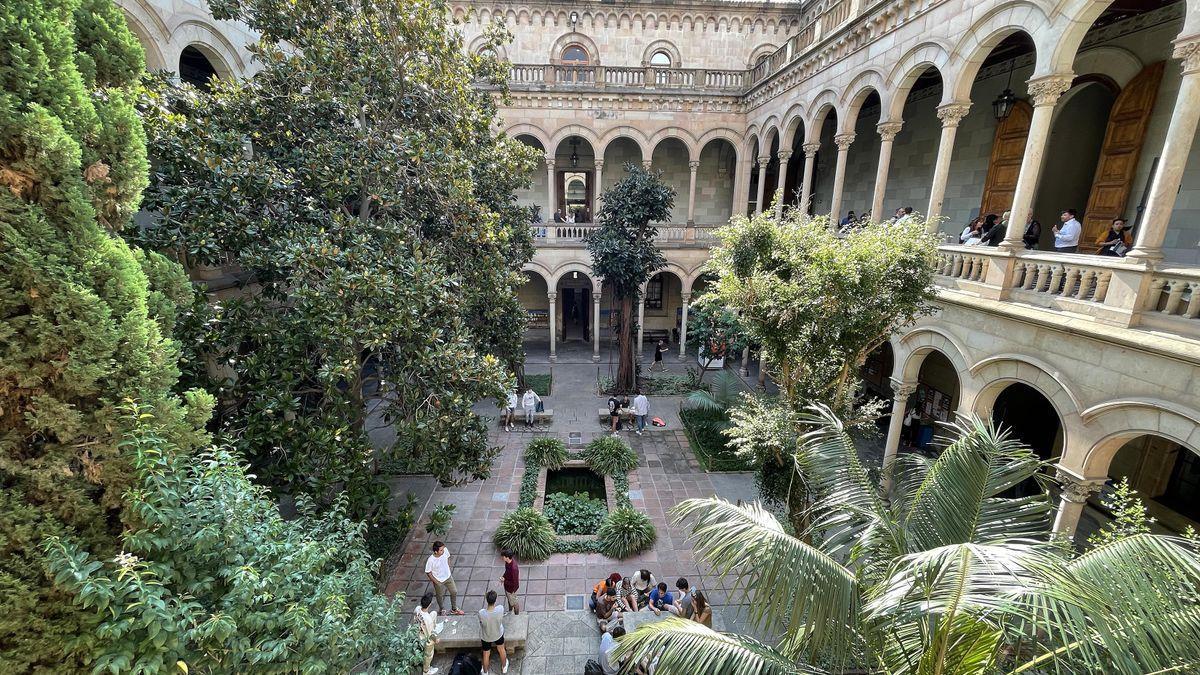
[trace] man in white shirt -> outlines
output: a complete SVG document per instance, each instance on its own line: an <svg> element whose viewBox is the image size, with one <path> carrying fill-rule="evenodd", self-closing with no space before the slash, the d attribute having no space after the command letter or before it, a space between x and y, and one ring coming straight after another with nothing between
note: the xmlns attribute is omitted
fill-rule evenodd
<svg viewBox="0 0 1200 675"><path fill-rule="evenodd" d="M525 420L526 428L531 428L534 422L537 404L542 401L540 396L535 393L532 388L528 388L522 397L521 402L522 407L525 413Z"/></svg>
<svg viewBox="0 0 1200 675"><path fill-rule="evenodd" d="M1061 225L1053 228L1055 242L1054 247L1057 252L1073 253L1077 251L1079 239L1081 234L1081 225L1077 219L1077 212L1073 209L1067 209L1060 214Z"/></svg>
<svg viewBox="0 0 1200 675"><path fill-rule="evenodd" d="M637 422L637 434L641 436L646 424L646 419L649 413L650 405L648 399L640 389L633 400L633 406Z"/></svg>
<svg viewBox="0 0 1200 675"><path fill-rule="evenodd" d="M432 554L428 557L425 567L425 573L434 586L439 613L445 613L443 599L445 592L449 591L451 602L451 615L464 615L462 611L457 608L457 588L450 569L450 554L442 541L435 541L432 546Z"/></svg>
<svg viewBox="0 0 1200 675"><path fill-rule="evenodd" d="M437 640L437 615L431 608L434 597L432 593L426 593L422 598L419 605L414 612L414 619L418 626L418 634L424 642L424 659L422 673L426 675L435 675L440 669L431 667Z"/></svg>
<svg viewBox="0 0 1200 675"><path fill-rule="evenodd" d="M513 427L513 421L519 401L516 389L508 392L504 416L506 431L511 431Z"/></svg>
<svg viewBox="0 0 1200 675"><path fill-rule="evenodd" d="M625 629L618 625L609 630L605 630L601 638L600 647L599 662L605 675L617 675L619 671L618 665L612 662L610 655L617 645L616 639L625 636Z"/></svg>

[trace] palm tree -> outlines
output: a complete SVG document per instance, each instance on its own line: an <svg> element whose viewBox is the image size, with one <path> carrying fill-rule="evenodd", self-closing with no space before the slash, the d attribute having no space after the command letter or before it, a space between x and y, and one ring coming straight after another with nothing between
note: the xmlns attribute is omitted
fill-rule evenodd
<svg viewBox="0 0 1200 675"><path fill-rule="evenodd" d="M656 674L749 675L859 671L919 675L1196 672L1200 665L1200 561L1193 541L1139 533L1080 553L1050 534L1051 501L1047 492L1017 499L1002 495L1028 478L1043 480L1042 464L1032 452L975 418L955 428L955 438L936 460L908 456L896 466L895 486L887 495L858 458L851 439L827 408L812 408L804 414L810 432L800 438L795 459L797 473L817 495L807 515L810 530L790 535L775 517L755 503L740 507L720 499L689 499L672 509L676 520L689 522L697 556L721 575L732 575L753 600L749 611L753 627L780 637L771 645L746 636L720 633L680 618L646 625L621 639L616 656L635 662L657 660Z"/></svg>
<svg viewBox="0 0 1200 675"><path fill-rule="evenodd" d="M739 379L732 373L726 370L720 370L714 377L710 390L699 389L688 394L685 402L690 407L708 411L725 412L738 401L740 392L742 388Z"/></svg>

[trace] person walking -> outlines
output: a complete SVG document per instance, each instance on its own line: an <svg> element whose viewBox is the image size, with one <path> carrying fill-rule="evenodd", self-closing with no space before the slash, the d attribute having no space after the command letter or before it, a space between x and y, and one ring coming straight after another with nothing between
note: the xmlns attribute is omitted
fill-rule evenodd
<svg viewBox="0 0 1200 675"><path fill-rule="evenodd" d="M457 588L451 572L450 561L450 554L442 541L435 541L432 545L432 554L428 557L425 567L425 573L434 586L439 613L445 614L443 599L446 592L450 593L451 610L448 614L455 615L461 615L465 614L457 606Z"/></svg>
<svg viewBox="0 0 1200 675"><path fill-rule="evenodd" d="M506 431L512 431L515 412L519 401L517 393L518 389L514 388L513 390L508 392L504 416Z"/></svg>
<svg viewBox="0 0 1200 675"><path fill-rule="evenodd" d="M439 672L439 668L431 667L437 641L437 614L431 608L434 597L432 593L426 592L414 612L414 619L418 626L418 634L424 645L424 656L422 672L425 675L433 675Z"/></svg>
<svg viewBox="0 0 1200 675"><path fill-rule="evenodd" d="M663 356L667 351L667 347L664 341L660 339L656 344L655 349L653 365L651 367L651 371L661 371L665 370L665 366L663 362Z"/></svg>
<svg viewBox="0 0 1200 675"><path fill-rule="evenodd" d="M487 606L478 612L480 627L482 658L482 673L486 674L490 672L490 657L493 647L498 652L502 666L502 673L507 673L509 664L504 643L504 629L503 620L505 612L503 606L497 606L497 593L493 590L489 590L485 597Z"/></svg>
<svg viewBox="0 0 1200 675"><path fill-rule="evenodd" d="M641 390L638 390L633 402L633 406L637 424L637 435L641 435L645 428L647 416L649 415L650 405L648 399Z"/></svg>
<svg viewBox="0 0 1200 675"><path fill-rule="evenodd" d="M1053 228L1055 242L1054 247L1056 252L1065 253L1076 253L1082 228L1077 218L1077 213L1075 209L1066 209L1060 215L1061 225Z"/></svg>
<svg viewBox="0 0 1200 675"><path fill-rule="evenodd" d="M1124 257L1133 244L1124 218L1115 218L1105 236L1098 242L1099 246L1098 255L1112 257Z"/></svg>
<svg viewBox="0 0 1200 675"><path fill-rule="evenodd" d="M504 564L504 571L500 580L504 590L509 609L514 616L519 615L520 609L517 594L519 587L519 570L514 553L510 548L503 548L501 552L501 557Z"/></svg>
<svg viewBox="0 0 1200 675"><path fill-rule="evenodd" d="M532 388L528 388L522 397L521 404L525 414L525 424L526 428L532 428L534 422L537 405L542 399L535 393Z"/></svg>

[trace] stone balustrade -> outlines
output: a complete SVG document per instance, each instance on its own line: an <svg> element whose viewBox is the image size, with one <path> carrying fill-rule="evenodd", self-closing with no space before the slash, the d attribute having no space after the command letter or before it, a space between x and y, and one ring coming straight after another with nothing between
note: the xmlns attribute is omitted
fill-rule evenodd
<svg viewBox="0 0 1200 675"><path fill-rule="evenodd" d="M643 88L700 91L737 95L745 91L749 70L720 70L714 69L584 65L538 64L510 64L509 87L515 89L558 87L585 88Z"/></svg>
<svg viewBox="0 0 1200 675"><path fill-rule="evenodd" d="M556 246L579 247L588 233L599 228L599 225L588 223L550 223L531 226L536 246ZM715 232L717 225L662 224L658 226L657 242L670 246L694 246L706 248L711 247L716 241Z"/></svg>

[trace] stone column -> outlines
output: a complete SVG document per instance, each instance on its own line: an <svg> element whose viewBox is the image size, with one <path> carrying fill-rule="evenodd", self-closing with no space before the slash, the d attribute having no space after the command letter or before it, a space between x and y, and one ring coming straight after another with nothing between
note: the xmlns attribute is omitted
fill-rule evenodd
<svg viewBox="0 0 1200 675"><path fill-rule="evenodd" d="M695 225L695 199L698 169L700 162L696 160L689 161L689 168L690 172L688 200L687 223L690 227Z"/></svg>
<svg viewBox="0 0 1200 675"><path fill-rule="evenodd" d="M680 333L679 360L682 361L686 358L687 332L688 315L691 293L681 293L682 311Z"/></svg>
<svg viewBox="0 0 1200 675"><path fill-rule="evenodd" d="M599 363L600 357L601 302L602 292L592 292L593 308L593 351L592 360Z"/></svg>
<svg viewBox="0 0 1200 675"><path fill-rule="evenodd" d="M556 331L557 327L556 304L557 292L550 292L547 294L549 309L549 323L550 345L550 354L549 358L551 362L556 362Z"/></svg>
<svg viewBox="0 0 1200 675"><path fill-rule="evenodd" d="M765 388L765 383L767 371L766 370L767 359L765 351L765 347L761 347L759 355L759 371L757 380L759 389Z"/></svg>
<svg viewBox="0 0 1200 675"><path fill-rule="evenodd" d="M958 125L969 112L971 103L952 103L938 107L937 114L942 123L941 131L927 211L931 230L936 229L935 221L940 217L944 199L950 165L952 158Z"/></svg>
<svg viewBox="0 0 1200 675"><path fill-rule="evenodd" d="M746 215L748 211L750 177L752 170L752 164L749 160L738 162L734 179L734 187L731 208L731 214L736 215Z"/></svg>
<svg viewBox="0 0 1200 675"><path fill-rule="evenodd" d="M802 145L805 158L802 180L800 207L804 213L808 213L811 204L813 175L815 167L815 156L820 147L820 142L806 143Z"/></svg>
<svg viewBox="0 0 1200 675"><path fill-rule="evenodd" d="M777 192L785 191L788 171L788 163L790 158L793 154L791 150L781 150L776 154L780 164L777 186ZM775 215L777 219L781 217L784 203L787 197L785 192L781 194L775 208Z"/></svg>
<svg viewBox="0 0 1200 675"><path fill-rule="evenodd" d="M876 128L880 136L880 149L870 214L874 222L881 222L883 218L884 201L894 140L902 127L902 122L879 123Z"/></svg>
<svg viewBox="0 0 1200 675"><path fill-rule="evenodd" d="M549 208L545 220L549 227L554 227L554 215L557 210L556 205L557 205L555 185L555 162L554 158L549 156L545 159L548 175L548 190Z"/></svg>
<svg viewBox="0 0 1200 675"><path fill-rule="evenodd" d="M1053 530L1056 535L1069 540L1073 539L1080 518L1087 501L1091 495L1099 492L1105 479L1084 479L1059 467L1057 477L1062 485L1059 505L1053 525Z"/></svg>
<svg viewBox="0 0 1200 675"><path fill-rule="evenodd" d="M590 206L591 216L591 220L595 222L595 201L597 196L601 194L602 190L602 173L604 165L604 160L598 158L595 162L595 185L592 191L593 197L593 202Z"/></svg>
<svg viewBox="0 0 1200 675"><path fill-rule="evenodd" d="M855 133L843 133L835 136L834 141L838 150L830 212L831 224L835 229L840 219L841 204L843 193L846 166L848 155L848 150L855 138Z"/></svg>
<svg viewBox="0 0 1200 675"><path fill-rule="evenodd" d="M765 180L767 169L767 165L770 159L768 155L757 157L758 167L758 174L757 195L755 211L755 215L761 214L763 207L765 185Z"/></svg>
<svg viewBox="0 0 1200 675"><path fill-rule="evenodd" d="M890 383L894 396L888 430L886 438L882 465L883 469L883 486L885 494L892 485L890 466L896 458L908 399L916 390L916 383L908 383L892 378Z"/></svg>
<svg viewBox="0 0 1200 675"><path fill-rule="evenodd" d="M1193 38L1187 41L1176 41L1173 57L1183 59L1182 68L1183 74L1154 181L1151 187L1143 220L1138 227L1136 242L1128 257L1156 260L1163 259L1162 246L1200 118L1200 38Z"/></svg>
<svg viewBox="0 0 1200 675"><path fill-rule="evenodd" d="M650 171L652 167L652 159L642 159L642 166L646 171Z"/></svg>
<svg viewBox="0 0 1200 675"><path fill-rule="evenodd" d="M748 367L750 356L750 346L745 346L742 352L739 371L740 375L744 377L748 376Z"/></svg>
<svg viewBox="0 0 1200 675"><path fill-rule="evenodd" d="M637 341L636 344L637 351L635 360L640 362L642 359L643 346L644 326L645 294L645 289L643 288L642 293L637 297L638 307L637 315L638 319Z"/></svg>
<svg viewBox="0 0 1200 675"><path fill-rule="evenodd" d="M1030 212L1039 180L1055 105L1057 101L1071 86L1073 78L1072 74L1056 74L1029 81L1028 90L1034 107L1023 158L1010 210L1011 214L1005 238L1000 247L1010 250L1024 249L1022 239L1027 219L1022 215Z"/></svg>

